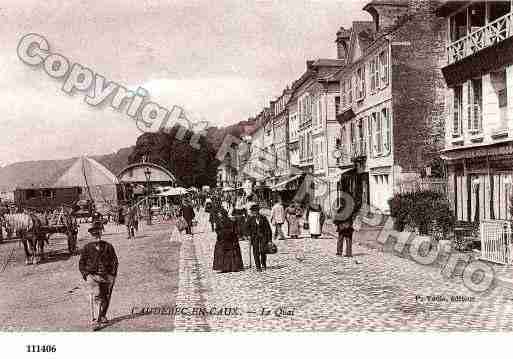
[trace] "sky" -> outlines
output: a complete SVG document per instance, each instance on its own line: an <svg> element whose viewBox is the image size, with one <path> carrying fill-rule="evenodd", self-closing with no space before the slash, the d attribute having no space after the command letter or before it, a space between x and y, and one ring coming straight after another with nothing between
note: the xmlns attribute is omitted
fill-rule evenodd
<svg viewBox="0 0 513 359"><path fill-rule="evenodd" d="M84 103L85 92L77 92L70 96L61 90L63 80L51 78L41 66L30 67L18 58L16 49L21 38L30 32L45 36L50 46L50 52L61 54L72 63L78 63L114 82L131 89L141 86L148 90L151 100L169 109L176 105L215 126L230 125L255 115L304 72L307 59L336 57L335 35L340 26L349 27L354 20L370 20L370 16L361 10L367 0L302 2L298 1L263 2L251 1L172 1L126 0L78 1L3 0L0 4L0 166L20 161L67 158L75 156L105 154L134 144L141 132L126 114L107 107L99 108Z"/></svg>

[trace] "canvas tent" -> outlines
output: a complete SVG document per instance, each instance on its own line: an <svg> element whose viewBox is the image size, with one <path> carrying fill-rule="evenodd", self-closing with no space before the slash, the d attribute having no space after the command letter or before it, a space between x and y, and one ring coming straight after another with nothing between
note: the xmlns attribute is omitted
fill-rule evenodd
<svg viewBox="0 0 513 359"><path fill-rule="evenodd" d="M82 188L82 199L90 199L94 201L97 210L101 213L106 213L113 209L117 204L117 189L119 182L116 176L106 168L94 159L86 157L81 157L56 181L53 187L61 187L78 186Z"/></svg>

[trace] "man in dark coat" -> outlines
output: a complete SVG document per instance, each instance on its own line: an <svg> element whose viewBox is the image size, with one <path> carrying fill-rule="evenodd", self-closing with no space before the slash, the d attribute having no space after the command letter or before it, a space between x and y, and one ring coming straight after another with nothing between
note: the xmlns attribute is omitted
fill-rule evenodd
<svg viewBox="0 0 513 359"><path fill-rule="evenodd" d="M337 247L337 256L342 256L343 253L344 241L346 245L346 257L352 257L352 238L354 230L353 224L356 210L354 203L348 203L349 201L342 199L342 203L334 217L333 222L336 226L338 234Z"/></svg>
<svg viewBox="0 0 513 359"><path fill-rule="evenodd" d="M253 254L257 271L265 270L267 267L267 259L266 248L268 244L272 239L272 231L268 219L259 212L260 208L257 204L253 204L250 208L250 216L246 225L247 234L250 238L251 244L253 248Z"/></svg>
<svg viewBox="0 0 513 359"><path fill-rule="evenodd" d="M192 222L195 217L195 213L192 204L189 200L185 200L183 205L182 208L182 215L185 220L187 224L186 230L186 234L192 234Z"/></svg>
<svg viewBox="0 0 513 359"><path fill-rule="evenodd" d="M118 259L114 247L109 243L101 239L101 230L98 225L94 225L89 230L90 234L97 239L96 241L88 243L83 248L79 262L79 269L84 280L90 292L90 298L92 321L96 328L103 324L108 323L106 316L118 268ZM94 304L99 304L99 309L97 315L97 320L95 323L95 315Z"/></svg>

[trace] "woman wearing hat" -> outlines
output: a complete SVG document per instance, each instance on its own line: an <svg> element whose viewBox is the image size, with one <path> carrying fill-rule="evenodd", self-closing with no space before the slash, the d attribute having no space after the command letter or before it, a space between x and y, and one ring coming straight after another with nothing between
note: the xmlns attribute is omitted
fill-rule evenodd
<svg viewBox="0 0 513 359"><path fill-rule="evenodd" d="M240 271L244 269L243 264L241 251L238 238L236 231L236 223L229 217L227 211L221 210L218 215L216 227L218 228L218 237L214 254L214 265L213 263L214 270L217 270L223 273Z"/></svg>

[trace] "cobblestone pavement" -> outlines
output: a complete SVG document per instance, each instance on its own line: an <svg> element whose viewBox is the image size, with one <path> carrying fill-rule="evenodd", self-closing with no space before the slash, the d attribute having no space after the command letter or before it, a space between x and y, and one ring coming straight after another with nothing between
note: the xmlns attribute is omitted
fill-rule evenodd
<svg viewBox="0 0 513 359"><path fill-rule="evenodd" d="M105 331L171 331L246 331L262 330L277 331L292 330L297 331L368 330L379 331L402 330L510 330L513 323L513 292L505 287L498 287L485 294L471 293L462 283L460 277L445 279L437 266L423 266L391 254L355 244L353 260L335 256L336 239L328 235L313 240L304 236L295 240L277 241L279 253L268 257L268 270L261 273L249 267L249 250L247 241L240 242L246 270L236 273L217 273L211 270L216 235L211 231L203 213L193 236L178 235L169 223L144 226L133 241L127 241L123 226L109 225L105 239L114 245L120 259L120 266L109 311L111 322ZM57 238L51 241L49 259L37 266L24 266L22 252L17 243L3 243L0 248L3 269L0 273L0 310L1 330L24 331L48 331L89 330L87 299L78 270L78 257L65 254L65 240ZM186 312L173 315L166 313L139 314L133 308L187 308ZM87 226L82 226L79 247L91 239L87 237ZM473 302L451 302L451 296L473 297ZM4 263L14 248L14 258ZM430 301L427 296L437 297Z"/></svg>
<svg viewBox="0 0 513 359"><path fill-rule="evenodd" d="M395 330L511 330L513 322L513 292L507 288L497 287L485 294L473 293L463 285L460 278L447 279L442 276L440 268L423 266L396 256L356 245L354 249L355 255L353 259L335 257L335 238L327 235L316 241L305 237L295 240L277 241L279 253L268 257L268 271L260 273L248 268L249 263L248 242L240 242L246 270L238 273L215 273L211 269L215 237L203 219L196 230L203 233L195 234L193 238L174 236L182 244L181 261L187 259L193 262L180 270L180 288L196 288L194 301L208 308L238 308L238 315L188 317L184 327L176 322L176 330L195 328L195 322L206 330L303 330L307 331L354 330L386 331ZM187 305L189 290L179 290L177 303ZM471 297L473 301L451 301L451 296ZM429 301L428 296L437 297Z"/></svg>

